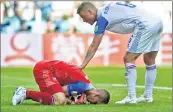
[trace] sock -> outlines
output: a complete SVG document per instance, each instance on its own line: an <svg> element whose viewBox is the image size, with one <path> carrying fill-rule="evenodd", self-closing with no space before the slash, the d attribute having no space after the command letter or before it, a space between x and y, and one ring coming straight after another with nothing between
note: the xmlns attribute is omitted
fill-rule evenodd
<svg viewBox="0 0 173 112"><path fill-rule="evenodd" d="M145 90L144 95L147 97L152 97L153 86L155 81L157 72L156 69L156 65L155 64L153 65L149 65L151 66L146 65L146 69L145 80Z"/></svg>
<svg viewBox="0 0 173 112"><path fill-rule="evenodd" d="M131 63L126 63L126 71L125 75L127 86L128 92L128 96L131 97L136 98L136 76L137 78L136 73L137 75L136 69L136 65Z"/></svg>
<svg viewBox="0 0 173 112"><path fill-rule="evenodd" d="M35 91L27 90L26 95L26 99L32 99L34 101L47 105L54 105L54 101L55 101L54 97L50 94L46 92L39 92Z"/></svg>

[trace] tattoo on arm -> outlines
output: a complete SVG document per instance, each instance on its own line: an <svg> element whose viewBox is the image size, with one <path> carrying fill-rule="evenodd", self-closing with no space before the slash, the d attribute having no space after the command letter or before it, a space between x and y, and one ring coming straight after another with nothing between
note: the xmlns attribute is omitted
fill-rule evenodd
<svg viewBox="0 0 173 112"><path fill-rule="evenodd" d="M98 37L94 37L94 38L90 46L84 59L83 66L85 67L89 62L95 54L101 42L103 35L99 35Z"/></svg>
<svg viewBox="0 0 173 112"><path fill-rule="evenodd" d="M96 45L92 44L87 53L86 58L90 57L97 49L98 48L94 46Z"/></svg>
<svg viewBox="0 0 173 112"><path fill-rule="evenodd" d="M97 50L98 48L98 44L97 46L96 42L93 42L89 48L87 53L85 59L86 60L90 61L90 58L92 58Z"/></svg>

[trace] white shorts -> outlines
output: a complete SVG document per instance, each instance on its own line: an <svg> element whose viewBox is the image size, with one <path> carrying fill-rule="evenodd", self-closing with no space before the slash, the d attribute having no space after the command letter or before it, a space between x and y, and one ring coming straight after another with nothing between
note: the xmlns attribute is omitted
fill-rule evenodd
<svg viewBox="0 0 173 112"><path fill-rule="evenodd" d="M133 34L130 39L129 39L127 48L127 52L134 53L146 53L154 51L159 51L160 43L161 39L161 35L163 28L163 24L161 20L160 22L159 22L152 27L147 27L143 29L135 29L134 33Z"/></svg>

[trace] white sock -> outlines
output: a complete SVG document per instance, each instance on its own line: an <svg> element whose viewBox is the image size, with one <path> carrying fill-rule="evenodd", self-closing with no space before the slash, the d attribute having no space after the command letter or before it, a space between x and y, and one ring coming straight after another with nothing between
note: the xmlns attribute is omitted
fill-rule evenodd
<svg viewBox="0 0 173 112"><path fill-rule="evenodd" d="M128 96L135 98L136 98L136 77L137 79L136 73L137 75L136 69L136 65L131 63L126 63L126 71L125 75L127 86L128 92Z"/></svg>
<svg viewBox="0 0 173 112"><path fill-rule="evenodd" d="M155 63L154 65L149 65L151 66L146 65L146 69L145 80L145 90L144 95L147 97L152 97L153 86L155 81L157 72Z"/></svg>

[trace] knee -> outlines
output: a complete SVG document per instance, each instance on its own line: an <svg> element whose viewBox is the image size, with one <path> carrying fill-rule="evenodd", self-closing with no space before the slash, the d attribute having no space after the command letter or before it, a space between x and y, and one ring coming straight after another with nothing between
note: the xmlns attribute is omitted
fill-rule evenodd
<svg viewBox="0 0 173 112"><path fill-rule="evenodd" d="M33 71L34 77L38 77L38 75L39 75L41 70L45 69L46 65L46 61L42 60L44 61L41 61L37 62L33 69Z"/></svg>
<svg viewBox="0 0 173 112"><path fill-rule="evenodd" d="M60 92L59 93L55 93L53 96L55 99L54 104L57 105L66 105L66 98L64 93Z"/></svg>
<svg viewBox="0 0 173 112"><path fill-rule="evenodd" d="M150 65L155 64L155 59L152 59L152 58L148 56L144 56L144 62L146 65Z"/></svg>
<svg viewBox="0 0 173 112"><path fill-rule="evenodd" d="M46 63L46 61L44 60L37 62L34 67L34 70L37 70L43 67Z"/></svg>
<svg viewBox="0 0 173 112"><path fill-rule="evenodd" d="M128 58L127 58L126 54L123 58L124 63L127 63Z"/></svg>
<svg viewBox="0 0 173 112"><path fill-rule="evenodd" d="M134 63L136 61L131 59L126 55L123 57L124 64L129 63Z"/></svg>

